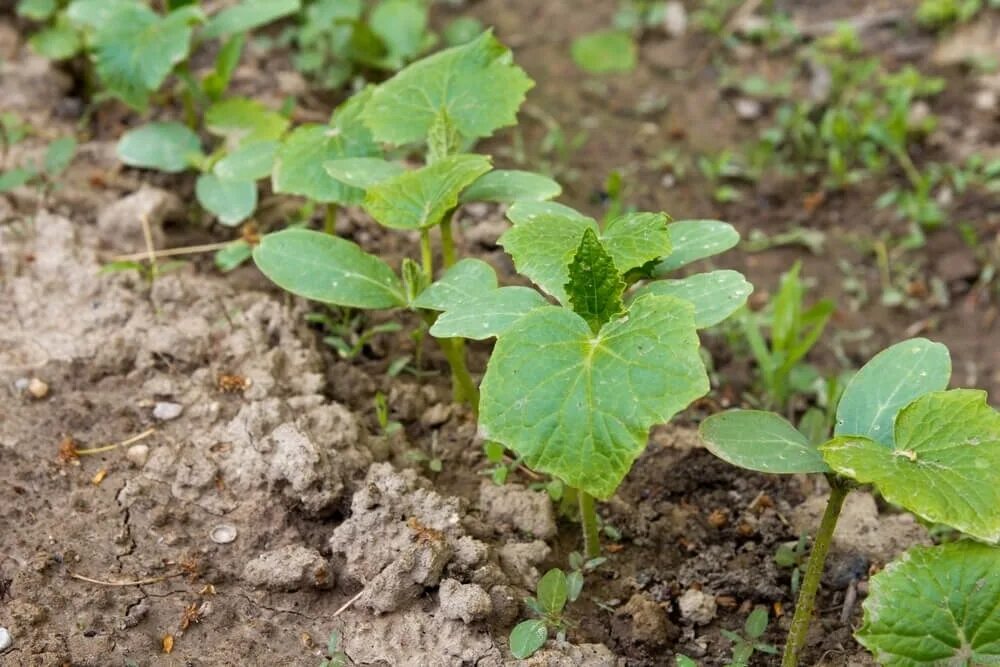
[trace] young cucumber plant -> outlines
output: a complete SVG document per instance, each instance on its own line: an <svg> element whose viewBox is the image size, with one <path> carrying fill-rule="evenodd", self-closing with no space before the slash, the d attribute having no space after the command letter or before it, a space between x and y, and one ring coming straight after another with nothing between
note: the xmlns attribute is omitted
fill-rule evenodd
<svg viewBox="0 0 1000 667"><path fill-rule="evenodd" d="M576 491L588 558L599 554L595 498L609 499L646 445L649 427L664 422L708 391L708 378L699 350L697 329L717 324L742 305L752 289L738 272L721 270L677 280L658 279L693 261L721 252L736 244L739 235L726 222L686 221L669 224L666 214L627 213L603 225L563 205L546 202L518 202L507 213L514 226L499 239L519 270L559 304L554 305L537 291L524 287L498 287L495 273L487 263L472 259L461 260L420 296L420 305L442 312L429 331L439 338L498 339L483 379L480 427L485 438L510 448L525 465L551 475Z"/></svg>
<svg viewBox="0 0 1000 667"><path fill-rule="evenodd" d="M1000 541L1000 415L987 405L985 392L965 389L946 391L952 369L947 347L918 337L892 346L871 359L849 382L839 403L833 437L817 446L785 419L774 413L750 410L733 410L706 418L699 431L708 448L721 459L744 468L771 473L825 473L832 489L806 568L782 664L789 667L799 664L825 560L839 514L848 492L858 484L873 484L887 501L897 504L930 522L946 524L986 543ZM866 604L866 622L857 637L888 665L1000 662L1000 627L994 615L988 623L980 612L1000 604L1000 589L995 568L985 580L975 574L997 560L996 549L968 542L929 550L916 550L873 581L873 596ZM961 608L946 624L944 610L953 610ZM898 590L901 598L921 597L919 605L911 599L891 599Z"/></svg>
<svg viewBox="0 0 1000 667"><path fill-rule="evenodd" d="M252 253L258 268L276 284L296 294L327 303L363 309L410 308L422 313L427 323L432 324L437 314L423 295L433 285L437 269L431 231L437 228L442 266L451 268L457 260L452 234L452 218L459 205L473 201L546 200L559 194L561 188L552 180L536 174L517 171L493 171L489 157L463 152L476 140L516 122L516 114L533 82L512 62L510 52L488 32L463 46L447 49L408 66L386 82L356 94L334 118L333 128L319 125L300 127L290 134L278 151L272 178L275 191L304 195L329 206L360 204L373 219L388 228L420 235L420 261L404 260L400 277L388 264L349 241L335 236L330 214L326 234L296 228L266 235ZM439 341L452 371L456 399L478 409L478 390L466 367L463 341L446 339ZM413 170L382 158L382 145L424 147L425 165Z"/></svg>

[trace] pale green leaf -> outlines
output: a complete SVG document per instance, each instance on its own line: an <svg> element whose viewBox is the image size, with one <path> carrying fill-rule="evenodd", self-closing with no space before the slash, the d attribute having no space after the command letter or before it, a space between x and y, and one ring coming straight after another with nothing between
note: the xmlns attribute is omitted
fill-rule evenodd
<svg viewBox="0 0 1000 667"><path fill-rule="evenodd" d="M960 541L933 547L914 547L871 579L869 594L863 604L864 617L862 626L855 635L859 642L871 651L880 664L892 667L947 666L1000 664L1000 558L1000 549L969 541Z"/></svg>
<svg viewBox="0 0 1000 667"><path fill-rule="evenodd" d="M57 4L56 0L19 0L16 10L18 15L37 21L42 21L49 18L57 9Z"/></svg>
<svg viewBox="0 0 1000 667"><path fill-rule="evenodd" d="M231 98L215 103L207 109L205 115L205 126L208 131L218 136L224 137L231 148L245 143L261 141L274 141L280 139L288 127L290 122L287 118L254 100L246 98Z"/></svg>
<svg viewBox="0 0 1000 667"><path fill-rule="evenodd" d="M44 29L32 35L29 41L31 48L40 55L51 60L64 60L75 56L81 49L83 45L78 32L66 21L61 17L52 26Z"/></svg>
<svg viewBox="0 0 1000 667"><path fill-rule="evenodd" d="M44 158L44 169L50 178L60 175L71 163L77 149L77 142L75 138L70 136L57 139L48 145Z"/></svg>
<svg viewBox="0 0 1000 667"><path fill-rule="evenodd" d="M699 426L699 434L707 449L726 462L748 470L781 474L825 472L830 471L816 447L788 421L773 412L750 410L729 410L709 417Z"/></svg>
<svg viewBox="0 0 1000 667"><path fill-rule="evenodd" d="M120 139L116 146L116 152L125 165L159 170L169 173L178 173L186 169L201 156L200 138L183 124L175 122L154 122L126 132Z"/></svg>
<svg viewBox="0 0 1000 667"><path fill-rule="evenodd" d="M644 294L658 294L672 296L689 301L695 308L696 325L701 329L720 323L745 304L748 297L753 292L753 287L740 273L730 270L718 270L707 273L696 274L686 278L675 280L659 280L648 283L636 291L634 299Z"/></svg>
<svg viewBox="0 0 1000 667"><path fill-rule="evenodd" d="M253 254L256 264L265 275L279 286L295 294L318 301L344 306L369 309L405 306L405 299L402 284L391 268L380 259L365 252L353 242L326 234L302 229L289 229L264 236Z"/></svg>
<svg viewBox="0 0 1000 667"><path fill-rule="evenodd" d="M977 538L994 542L1000 540L1000 436L1000 414L987 404L985 392L961 389L925 394L899 411L895 424L894 441L890 446L863 436L841 435L821 447L824 459L837 472L863 483L874 483L887 501L900 505L931 522L947 524Z"/></svg>
<svg viewBox="0 0 1000 667"><path fill-rule="evenodd" d="M733 226L724 222L712 220L686 220L670 223L667 228L672 248L670 254L655 266L653 276L661 277L695 261L719 254L734 247L738 244L740 236Z"/></svg>
<svg viewBox="0 0 1000 667"><path fill-rule="evenodd" d="M619 315L624 309L622 298L625 285L612 258L598 239L595 231L589 228L585 230L575 254L568 267L568 281L565 287L573 311L584 319L595 333L599 331L602 325Z"/></svg>
<svg viewBox="0 0 1000 667"><path fill-rule="evenodd" d="M480 20L473 17L466 16L462 16L453 20L444 28L443 35L445 43L449 46L457 46L471 41L484 31L483 24Z"/></svg>
<svg viewBox="0 0 1000 667"><path fill-rule="evenodd" d="M669 218L661 213L650 213L636 212L625 214L607 222L600 236L619 269L623 274L650 261L668 255L671 251L671 243L667 225Z"/></svg>
<svg viewBox="0 0 1000 667"><path fill-rule="evenodd" d="M561 186L555 181L546 176L532 172L513 170L495 170L483 175L468 187L461 195L460 202L488 202L513 203L517 201L540 201L552 199L560 195L562 191Z"/></svg>
<svg viewBox="0 0 1000 667"><path fill-rule="evenodd" d="M440 278L425 289L413 303L414 307L432 310L444 311L460 307L463 303L497 290L498 281L494 269L484 261L472 258L466 258L458 262L447 270Z"/></svg>
<svg viewBox="0 0 1000 667"><path fill-rule="evenodd" d="M926 393L946 389L951 373L950 355L946 346L921 338L915 338L892 345L875 356L855 374L845 389L838 406L835 435L866 436L886 445L892 445L892 424L900 409Z"/></svg>
<svg viewBox="0 0 1000 667"><path fill-rule="evenodd" d="M472 297L440 315L430 329L432 335L439 338L455 337L482 340L503 335L522 317L535 309L549 305L545 298L533 289L516 286L510 286L492 290L478 296Z"/></svg>
<svg viewBox="0 0 1000 667"><path fill-rule="evenodd" d="M235 150L224 157L214 165L213 171L220 179L229 180L255 181L271 175L276 154L281 142L272 141L256 141L245 143Z"/></svg>
<svg viewBox="0 0 1000 667"><path fill-rule="evenodd" d="M140 0L74 0L67 6L66 15L73 25L81 29L96 30L112 22L112 17L120 11L134 8L144 5Z"/></svg>
<svg viewBox="0 0 1000 667"><path fill-rule="evenodd" d="M253 181L233 180L223 180L213 173L206 172L199 175L196 184L196 196L201 206L217 217L220 223L229 226L234 226L247 219L255 210L257 203L257 190L256 185Z"/></svg>
<svg viewBox="0 0 1000 667"><path fill-rule="evenodd" d="M458 196L462 190L491 168L489 158L479 155L455 155L416 170L403 173L389 180L377 184L366 191L364 208L375 220L387 227L398 229L424 229L437 224L458 205Z"/></svg>
<svg viewBox="0 0 1000 667"><path fill-rule="evenodd" d="M387 68L397 69L420 54L426 44L428 16L428 10L423 0L382 0L372 11L369 17L369 24L372 31L382 40L388 52L385 58Z"/></svg>
<svg viewBox="0 0 1000 667"><path fill-rule="evenodd" d="M356 158L346 158L325 162L324 168L329 175L336 180L349 186L365 190L385 181L389 180L405 172L406 168L401 164L374 157L360 157Z"/></svg>
<svg viewBox="0 0 1000 667"><path fill-rule="evenodd" d="M565 606L567 599L568 588L565 573L560 569L552 567L539 581L536 588L536 597L542 610L548 614L554 616L560 614Z"/></svg>
<svg viewBox="0 0 1000 667"><path fill-rule="evenodd" d="M531 656L544 645L548 637L548 630L544 621L537 619L521 621L511 632L509 642L512 655L517 659L525 659Z"/></svg>
<svg viewBox="0 0 1000 667"><path fill-rule="evenodd" d="M301 7L301 0L240 0L242 1L219 12L210 19L202 32L202 37L208 39L249 31L265 25L283 17L299 11Z"/></svg>
<svg viewBox="0 0 1000 667"><path fill-rule="evenodd" d="M17 167L4 172L0 172L0 193L8 192L14 189L25 185L38 175L38 171L33 168Z"/></svg>
<svg viewBox="0 0 1000 667"><path fill-rule="evenodd" d="M234 270L252 257L253 247L243 239L238 239L216 252L214 258L215 266L225 273Z"/></svg>
<svg viewBox="0 0 1000 667"><path fill-rule="evenodd" d="M507 214L508 219L515 225L544 216L578 218L585 221L592 219L570 207L560 203L551 201L519 201L508 209Z"/></svg>
<svg viewBox="0 0 1000 667"><path fill-rule="evenodd" d="M612 495L646 444L650 426L665 422L710 388L700 353L692 306L678 299L651 295L634 301L626 317L609 322L595 335L584 319L565 308L547 306L529 312L499 338L483 379L480 424L486 438L502 443L522 456L526 465L604 500Z"/></svg>
<svg viewBox="0 0 1000 667"><path fill-rule="evenodd" d="M574 40L571 49L571 54L575 63L583 70L596 74L628 72L635 68L637 59L637 48L634 40L628 32L620 30L605 30L584 35Z"/></svg>
<svg viewBox="0 0 1000 667"><path fill-rule="evenodd" d="M521 69L512 64L510 53L490 32L467 44L442 51L412 64L378 87L364 111L364 121L378 140L397 145L424 140L441 110L446 112L460 134L467 139L489 136L498 128L515 124L517 111L533 83Z"/></svg>

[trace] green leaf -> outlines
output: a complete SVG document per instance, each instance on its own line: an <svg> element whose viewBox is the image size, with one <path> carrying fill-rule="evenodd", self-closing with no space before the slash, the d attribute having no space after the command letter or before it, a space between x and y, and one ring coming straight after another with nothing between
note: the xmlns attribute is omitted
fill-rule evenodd
<svg viewBox="0 0 1000 667"><path fill-rule="evenodd" d="M32 168L19 167L0 173L0 193L7 192L26 184L38 175L38 171Z"/></svg>
<svg viewBox="0 0 1000 667"><path fill-rule="evenodd" d="M582 591L584 580L583 573L579 570L574 570L567 574L567 597L569 601L576 601Z"/></svg>
<svg viewBox="0 0 1000 667"><path fill-rule="evenodd" d="M557 182L544 175L531 172L515 170L495 170L481 176L462 193L460 199L461 203L474 202L495 202L511 204L521 200L538 201L553 199L561 194L562 188Z"/></svg>
<svg viewBox="0 0 1000 667"><path fill-rule="evenodd" d="M458 152L462 144L457 128L451 120L446 110L441 110L430 127L427 138L427 163L431 164Z"/></svg>
<svg viewBox="0 0 1000 667"><path fill-rule="evenodd" d="M462 304L496 290L498 283L495 271L488 263L478 259L466 258L453 265L440 278L425 289L412 304L416 308L443 311L459 308Z"/></svg>
<svg viewBox="0 0 1000 667"><path fill-rule="evenodd" d="M385 181L389 180L406 172L406 168L398 163L372 157L361 157L357 158L347 158L329 161L324 164L325 171L334 179L349 186L365 190Z"/></svg>
<svg viewBox="0 0 1000 667"><path fill-rule="evenodd" d="M372 30L384 44L388 52L385 58L385 65L391 69L398 69L408 61L419 55L426 45L428 14L428 10L423 0L383 0L372 11L369 17L369 24Z"/></svg>
<svg viewBox="0 0 1000 667"><path fill-rule="evenodd" d="M37 21L42 21L50 17L57 10L57 4L56 0L19 0L16 10L18 15Z"/></svg>
<svg viewBox="0 0 1000 667"><path fill-rule="evenodd" d="M549 305L547 301L536 291L527 287L510 286L492 290L463 302L458 306L443 313L429 330L432 335L439 338L459 337L480 340L503 335L522 317L535 309Z"/></svg>
<svg viewBox="0 0 1000 667"><path fill-rule="evenodd" d="M241 2L212 16L202 32L202 38L211 39L225 35L246 32L262 26L299 11L301 7L301 0L242 0Z"/></svg>
<svg viewBox="0 0 1000 667"><path fill-rule="evenodd" d="M600 74L628 72L635 68L637 59L637 47L632 37L627 31L615 30L605 30L587 34L577 38L572 42L571 53L574 61L581 69L594 74Z"/></svg>
<svg viewBox="0 0 1000 667"><path fill-rule="evenodd" d="M30 47L40 55L52 60L64 60L75 56L81 49L83 45L78 32L61 15L52 26L33 34L29 40Z"/></svg>
<svg viewBox="0 0 1000 667"><path fill-rule="evenodd" d="M634 299L644 294L658 294L672 296L686 300L694 306L697 328L705 328L720 323L744 305L754 288L740 273L730 270L718 270L707 273L697 274L680 280L659 280L646 284L636 291Z"/></svg>
<svg viewBox="0 0 1000 667"><path fill-rule="evenodd" d="M870 579L870 593L863 604L864 617L862 626L855 635L859 642L871 651L880 664L896 667L916 667L920 665L977 665L1000 664L1000 616L995 612L1000 606L1000 549L968 541L960 541L933 547L914 547Z"/></svg>
<svg viewBox="0 0 1000 667"><path fill-rule="evenodd" d="M608 323L595 335L584 319L565 308L545 307L530 311L499 338L483 379L480 423L485 437L500 442L518 453L530 468L554 475L570 485L603 499L610 497L646 444L650 426L666 421L708 390L709 382L700 356L692 306L678 299L651 295L634 301L627 316Z"/></svg>
<svg viewBox="0 0 1000 667"><path fill-rule="evenodd" d="M334 203L349 205L360 203L364 196L363 190L348 186L332 178L324 167L325 163L343 158L380 156L381 152L368 129L362 124L359 115L370 97L372 88L368 88L353 96L335 112L329 126L317 125L304 125L292 131L286 138L278 153L272 178L275 193L295 194L304 196L321 203Z"/></svg>
<svg viewBox="0 0 1000 667"><path fill-rule="evenodd" d="M570 207L560 203L551 201L521 201L507 210L507 218L515 225L531 221L543 216L576 218L582 220L587 221L592 219Z"/></svg>
<svg viewBox="0 0 1000 667"><path fill-rule="evenodd" d="M661 277L695 261L721 253L736 246L740 238L739 234L731 224L713 220L687 220L670 223L667 227L672 249L669 255L654 268L653 276Z"/></svg>
<svg viewBox="0 0 1000 667"><path fill-rule="evenodd" d="M113 17L123 10L127 11L144 5L138 0L75 0L67 6L66 15L73 25L80 29L96 30L113 22Z"/></svg>
<svg viewBox="0 0 1000 667"><path fill-rule="evenodd" d="M489 158L479 155L456 155L441 160L423 168L403 173L389 180L377 184L366 191L364 209L377 221L387 227L398 229L424 229L438 224L444 216L458 205L458 196L462 190L491 168Z"/></svg>
<svg viewBox="0 0 1000 667"><path fill-rule="evenodd" d="M276 155L281 142L272 141L257 141L245 143L235 150L224 157L214 165L213 171L220 179L227 180L255 181L271 174Z"/></svg>
<svg viewBox="0 0 1000 667"><path fill-rule="evenodd" d="M745 469L775 474L809 473L830 471L816 447L788 421L775 413L755 410L728 410L708 417L699 427L699 433L704 444L714 455L729 463Z"/></svg>
<svg viewBox="0 0 1000 667"><path fill-rule="evenodd" d="M226 90L238 65L247 36L243 33L238 33L229 38L221 47L215 61L214 70L205 76L202 81L202 87L206 95L213 101L218 100Z"/></svg>
<svg viewBox="0 0 1000 667"><path fill-rule="evenodd" d="M443 35L445 43L449 46L456 46L464 44L473 40L482 33L484 28L482 22L477 18L464 16L454 19L444 28Z"/></svg>
<svg viewBox="0 0 1000 667"><path fill-rule="evenodd" d="M99 26L93 40L95 70L109 92L133 108L141 111L145 110L151 92L159 89L176 64L184 60L189 53L192 31L191 24L203 17L198 7L183 7L162 18L147 7L136 5L121 8L108 17L108 22Z"/></svg>
<svg viewBox="0 0 1000 667"><path fill-rule="evenodd" d="M49 144L46 150L44 158L44 170L51 177L59 176L70 164L75 154L77 147L77 142L75 138L71 137L62 137Z"/></svg>
<svg viewBox="0 0 1000 667"><path fill-rule="evenodd" d="M256 185L253 181L233 180L223 180L213 173L201 173L196 182L196 196L202 207L216 216L220 223L229 226L237 225L253 214L257 204L257 190Z"/></svg>
<svg viewBox="0 0 1000 667"><path fill-rule="evenodd" d="M636 212L625 214L606 223L601 238L622 273L651 261L668 255L672 249L667 224L669 219L665 214Z"/></svg>
<svg viewBox="0 0 1000 667"><path fill-rule="evenodd" d="M568 589L566 575L561 569L552 568L538 582L536 590L536 597L543 611L548 615L555 616L560 615L567 601Z"/></svg>
<svg viewBox="0 0 1000 667"><path fill-rule="evenodd" d="M516 659L525 659L531 656L544 645L548 637L548 630L543 620L536 619L521 621L511 632L509 640L511 653Z"/></svg>
<svg viewBox="0 0 1000 667"><path fill-rule="evenodd" d="M895 424L894 442L888 445L863 436L839 436L821 447L824 459L835 471L864 483L874 483L887 501L900 505L931 522L944 523L980 539L993 542L1000 540L1000 514L996 510L1000 505L1000 415L986 403L986 393L981 391L961 389L925 394L899 411Z"/></svg>
<svg viewBox="0 0 1000 667"><path fill-rule="evenodd" d="M595 333L606 323L624 311L624 304L621 298L625 285L611 257L600 242L592 229L586 229L577 250L568 268L569 278L565 287L572 309L587 322Z"/></svg>
<svg viewBox="0 0 1000 667"><path fill-rule="evenodd" d="M217 251L214 257L214 261L217 268L224 272L228 272L235 269L251 258L253 249L251 245L244 240L239 239L229 244Z"/></svg>
<svg viewBox="0 0 1000 667"><path fill-rule="evenodd" d="M768 615L767 608L763 606L756 606L745 621L744 629L747 637L752 640L761 637L766 630L768 623Z"/></svg>
<svg viewBox="0 0 1000 667"><path fill-rule="evenodd" d="M301 229L290 229L264 236L253 254L256 264L265 275L279 286L295 294L314 300L337 305L366 309L389 308L406 305L402 284L390 267L378 258L365 252L354 243L327 234Z"/></svg>
<svg viewBox="0 0 1000 667"><path fill-rule="evenodd" d="M170 173L176 173L186 170L192 163L192 156L196 159L202 155L199 137L183 124L175 122L154 122L126 132L115 147L119 157L125 164L136 167L154 169Z"/></svg>
<svg viewBox="0 0 1000 667"><path fill-rule="evenodd" d="M516 124L517 111L533 83L521 69L512 64L510 53L489 31L474 41L436 53L409 66L378 87L364 111L364 120L377 140L397 145L424 140L439 113L444 109L460 134L467 139L489 136L498 128Z"/></svg>
<svg viewBox="0 0 1000 667"><path fill-rule="evenodd" d="M214 104L205 111L205 126L208 131L227 140L227 144L233 147L246 143L257 141L272 141L280 139L288 127L290 121L285 117L254 100L246 98L230 98Z"/></svg>
<svg viewBox="0 0 1000 667"><path fill-rule="evenodd" d="M893 423L899 410L926 393L946 389L951 373L950 355L946 346L919 337L892 345L875 356L855 374L845 389L837 410L835 435L854 436L866 436L886 445L892 445Z"/></svg>

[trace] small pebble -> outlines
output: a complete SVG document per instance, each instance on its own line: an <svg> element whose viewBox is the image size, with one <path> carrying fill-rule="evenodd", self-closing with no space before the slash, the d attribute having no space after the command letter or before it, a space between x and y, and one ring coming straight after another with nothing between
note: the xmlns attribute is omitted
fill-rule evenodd
<svg viewBox="0 0 1000 667"><path fill-rule="evenodd" d="M4 627L0 627L0 653L5 651L12 646L12 638L8 630Z"/></svg>
<svg viewBox="0 0 1000 667"><path fill-rule="evenodd" d="M48 384L38 378L32 377L28 384L27 390L30 395L36 399L43 399L49 394L49 388Z"/></svg>
<svg viewBox="0 0 1000 667"><path fill-rule="evenodd" d="M167 421L175 419L180 416L184 409L181 404L169 402L157 402L154 407L153 412L153 417L158 420L163 421Z"/></svg>
<svg viewBox="0 0 1000 667"><path fill-rule="evenodd" d="M753 120L757 118L762 114L763 108L761 103L756 100L748 98L740 98L735 101L734 105L737 115L744 120Z"/></svg>
<svg viewBox="0 0 1000 667"><path fill-rule="evenodd" d="M715 597L697 589L688 589L677 601L682 618L696 624L701 625L707 624L715 618L717 611L717 605Z"/></svg>
<svg viewBox="0 0 1000 667"><path fill-rule="evenodd" d="M28 378L21 377L17 379L14 384L15 390L18 392L22 393L26 391L30 382Z"/></svg>
<svg viewBox="0 0 1000 667"><path fill-rule="evenodd" d="M237 536L237 531L234 525L228 524L219 524L210 530L210 537L212 541L218 544L228 544L233 542Z"/></svg>
<svg viewBox="0 0 1000 667"><path fill-rule="evenodd" d="M686 10L683 4L676 0L670 0L664 4L664 28L668 35L673 38L677 38L683 36L687 30L688 20Z"/></svg>
<svg viewBox="0 0 1000 667"><path fill-rule="evenodd" d="M144 466L148 459L150 450L148 445L142 444L138 444L129 448L126 453L126 456L129 461L140 468Z"/></svg>
<svg viewBox="0 0 1000 667"><path fill-rule="evenodd" d="M977 109L981 111L990 112L994 111L998 105L998 94L995 90L984 89L976 93L974 100L974 104Z"/></svg>

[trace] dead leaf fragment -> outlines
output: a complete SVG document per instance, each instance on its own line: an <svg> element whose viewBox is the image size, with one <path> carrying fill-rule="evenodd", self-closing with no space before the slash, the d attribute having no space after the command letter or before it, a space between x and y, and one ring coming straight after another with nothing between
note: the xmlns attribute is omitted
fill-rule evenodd
<svg viewBox="0 0 1000 667"><path fill-rule="evenodd" d="M98 486L101 484L108 474L107 468L100 468L91 480L92 485Z"/></svg>
<svg viewBox="0 0 1000 667"><path fill-rule="evenodd" d="M162 639L162 649L164 653L169 654L172 652L174 645L174 637L170 634L166 634Z"/></svg>

